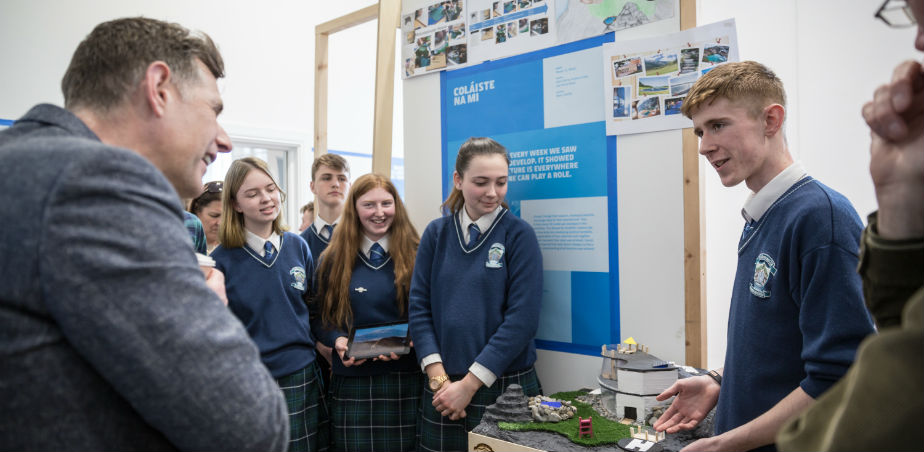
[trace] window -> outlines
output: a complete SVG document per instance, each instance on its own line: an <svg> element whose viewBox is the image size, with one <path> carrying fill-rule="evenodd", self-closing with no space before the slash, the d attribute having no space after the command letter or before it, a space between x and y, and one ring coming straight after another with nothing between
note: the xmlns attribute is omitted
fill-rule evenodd
<svg viewBox="0 0 924 452"><path fill-rule="evenodd" d="M239 139L232 136L233 150L229 153L219 153L218 157L208 168L203 178L203 183L218 180L223 180L233 161L245 157L253 157L258 158L266 162L273 177L277 182L279 186L287 195L281 214L286 224L292 228L296 228L300 223L295 191L297 186L296 175L296 152L298 148L298 144L279 141L252 139Z"/></svg>

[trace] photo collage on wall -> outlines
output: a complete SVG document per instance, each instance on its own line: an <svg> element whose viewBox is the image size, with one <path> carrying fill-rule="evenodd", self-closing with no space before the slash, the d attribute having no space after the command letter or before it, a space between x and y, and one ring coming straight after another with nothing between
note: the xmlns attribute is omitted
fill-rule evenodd
<svg viewBox="0 0 924 452"><path fill-rule="evenodd" d="M467 33L465 17L465 0L449 0L445 1L433 2L401 16L402 55L405 78L433 71L465 65L468 59L467 42Z"/></svg>
<svg viewBox="0 0 924 452"><path fill-rule="evenodd" d="M688 44L680 49L660 49L654 52L629 55L614 55L610 57L610 62L613 91L612 102L614 120L635 120L664 115L679 115L685 96L699 77L713 67L728 61L729 47L729 37L725 36L710 42Z"/></svg>
<svg viewBox="0 0 924 452"><path fill-rule="evenodd" d="M478 62L500 58L546 47L554 43L555 24L551 13L554 7L551 0L469 0L469 25L471 32L469 39L469 47Z"/></svg>
<svg viewBox="0 0 924 452"><path fill-rule="evenodd" d="M605 83L607 135L644 132L691 126L689 120L682 115L681 110L686 96L693 85L699 78L715 66L738 59L735 25L733 19L677 33L665 37L626 42L617 42L604 44Z"/></svg>
<svg viewBox="0 0 924 452"><path fill-rule="evenodd" d="M508 0L491 2L491 7L476 11L472 11L470 21L474 30L478 31L477 38L472 37L475 42L481 41L497 45L503 44L510 40L542 35L549 33L549 17L545 12L533 15L527 14L534 8L538 8L546 5L546 0Z"/></svg>

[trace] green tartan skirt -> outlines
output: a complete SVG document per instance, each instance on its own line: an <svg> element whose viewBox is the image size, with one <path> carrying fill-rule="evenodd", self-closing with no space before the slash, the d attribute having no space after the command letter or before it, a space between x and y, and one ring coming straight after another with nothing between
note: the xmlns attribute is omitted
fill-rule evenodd
<svg viewBox="0 0 924 452"><path fill-rule="evenodd" d="M432 404L434 392L425 384L421 404L420 439L418 450L423 451L468 451L468 432L479 424L487 406L492 405L508 386L512 384L519 384L523 389L524 394L529 397L542 394L542 388L533 366L524 370L507 373L496 380L492 386L488 387L482 386L474 395L466 410L466 417L455 421L441 415ZM451 376L452 381L460 380L465 376Z"/></svg>
<svg viewBox="0 0 924 452"><path fill-rule="evenodd" d="M288 409L290 425L290 440L288 446L288 452L320 452L329 450L329 421L327 403L322 390L321 377L317 364L313 362L301 370L289 375L276 379L285 396Z"/></svg>
<svg viewBox="0 0 924 452"><path fill-rule="evenodd" d="M406 371L370 376L351 376L333 375L330 390L332 451L414 451L417 444L417 426L421 393L426 376L420 371Z"/></svg>

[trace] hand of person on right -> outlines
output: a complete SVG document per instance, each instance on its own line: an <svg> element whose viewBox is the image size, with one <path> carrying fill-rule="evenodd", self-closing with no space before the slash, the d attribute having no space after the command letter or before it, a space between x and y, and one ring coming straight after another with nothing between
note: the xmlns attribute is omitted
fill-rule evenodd
<svg viewBox="0 0 924 452"><path fill-rule="evenodd" d="M895 68L892 83L879 87L874 94L874 99L864 106L863 115L871 129L871 148L870 173L874 184L879 209L878 232L883 238L894 239L916 238L924 236L924 71L924 67L913 61L906 61Z"/></svg>
<svg viewBox="0 0 924 452"><path fill-rule="evenodd" d="M664 431L672 433L693 428L703 419L717 403L720 387L713 379L707 376L697 376L678 380L670 387L656 397L657 401L663 401L673 396L677 396L670 406L653 426L656 431Z"/></svg>
<svg viewBox="0 0 924 452"><path fill-rule="evenodd" d="M891 82L878 87L874 94L874 99L866 103L862 109L863 117L874 133L888 141L899 142L909 140L909 134L920 133L924 128L924 124L914 122L920 121L924 112L924 68L920 62L909 60L898 65L894 70Z"/></svg>

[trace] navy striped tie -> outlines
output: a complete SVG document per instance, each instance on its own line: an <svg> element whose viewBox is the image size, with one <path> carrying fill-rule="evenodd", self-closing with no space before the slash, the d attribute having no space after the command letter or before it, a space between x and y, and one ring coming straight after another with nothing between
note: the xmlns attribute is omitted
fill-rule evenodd
<svg viewBox="0 0 924 452"><path fill-rule="evenodd" d="M268 261L272 260L273 257L275 252L275 249L273 245L270 241L266 241L264 247L264 249L265 253L264 258Z"/></svg>
<svg viewBox="0 0 924 452"><path fill-rule="evenodd" d="M382 265L386 260L386 254L383 248L378 243L374 243L370 249L369 254L370 262L373 266L377 267Z"/></svg>
<svg viewBox="0 0 924 452"><path fill-rule="evenodd" d="M479 238L481 232L477 224L473 223L469 225L469 240L466 246L468 248L473 248L477 242Z"/></svg>

